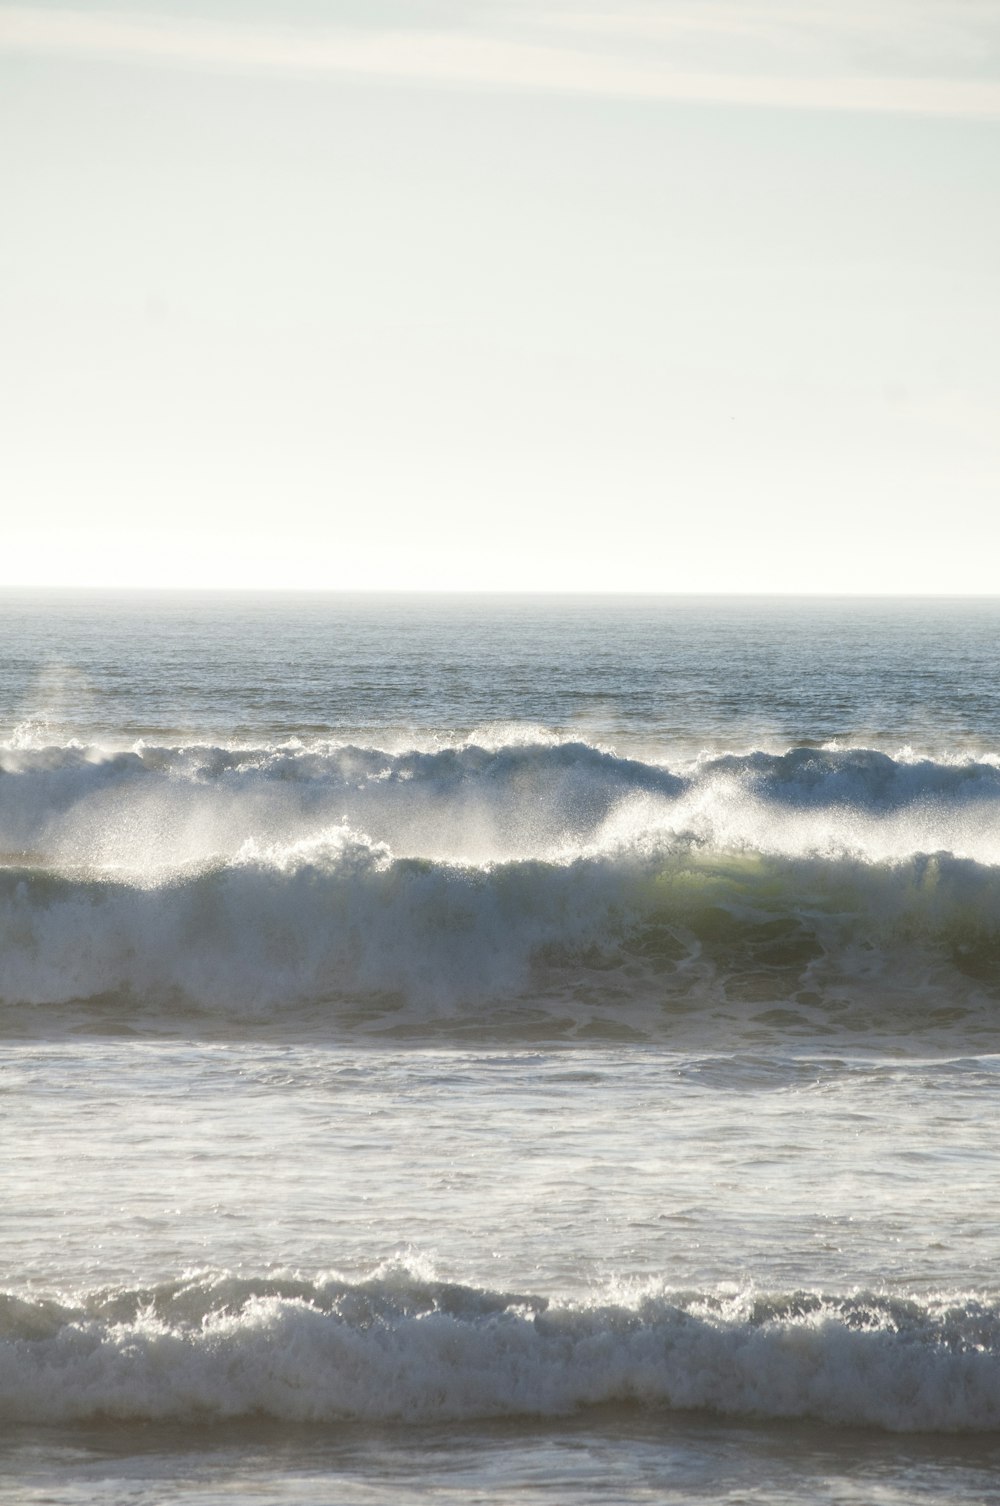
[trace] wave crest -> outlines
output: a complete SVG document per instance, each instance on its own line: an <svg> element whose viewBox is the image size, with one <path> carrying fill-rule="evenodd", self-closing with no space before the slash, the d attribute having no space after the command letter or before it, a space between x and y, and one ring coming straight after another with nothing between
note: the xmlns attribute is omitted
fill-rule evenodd
<svg viewBox="0 0 1000 1506"><path fill-rule="evenodd" d="M947 851L986 864L1000 864L1000 769L993 763L895 759L873 750L792 749L786 753L708 756L673 769L576 742L547 741L483 747L473 743L405 753L330 743L254 748L140 746L118 753L74 746L0 751L0 854L31 854L49 866L81 864L129 873L164 872L172 866L232 858L246 841L288 845L345 823L400 855L478 864L606 850L649 834L685 837L715 848L799 856L859 856L875 862L898 860L919 852Z"/></svg>
<svg viewBox="0 0 1000 1506"><path fill-rule="evenodd" d="M651 1292L575 1304L446 1283L389 1266L363 1282L205 1275L151 1289L94 1293L76 1306L7 1297L0 1305L0 1415L9 1421L62 1422L92 1418L203 1420L259 1415L302 1421L436 1422L516 1416L551 1416L605 1404L704 1410L750 1418L813 1418L829 1424L873 1426L896 1431L978 1431L1000 1427L1000 1309L963 1297L921 1302L862 1293L840 1298L805 1291L785 1296Z"/></svg>
<svg viewBox="0 0 1000 1506"><path fill-rule="evenodd" d="M376 1008L386 1020L408 1008L414 1020L462 1015L470 1025L486 1023L491 1001L529 1001L552 1020L594 1018L657 1031L656 1011L746 1002L831 1010L994 1008L1000 983L1000 771L988 764L900 764L882 754L809 750L709 759L676 772L573 742L397 753L355 747L143 749L107 757L81 748L8 751L0 781L0 831L9 851L0 871L0 998L9 1004L51 1005L112 998L149 1011L183 1008L250 1018L307 1005Z"/></svg>

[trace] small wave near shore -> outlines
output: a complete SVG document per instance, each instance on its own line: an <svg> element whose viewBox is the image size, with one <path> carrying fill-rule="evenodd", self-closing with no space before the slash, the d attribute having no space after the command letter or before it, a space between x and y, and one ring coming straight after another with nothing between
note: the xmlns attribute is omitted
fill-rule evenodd
<svg viewBox="0 0 1000 1506"><path fill-rule="evenodd" d="M958 1294L919 1299L871 1294L673 1292L649 1282L632 1291L612 1289L579 1303L450 1283L391 1264L362 1281L332 1275L315 1280L292 1275L251 1278L207 1271L147 1289L107 1289L77 1298L0 1297L0 1415L9 1422L62 1423L92 1419L208 1421L250 1416L314 1423L342 1420L437 1423L504 1417L550 1417L605 1404L708 1412L763 1421L800 1418L896 1431L981 1432L1000 1428L1000 1314L994 1304Z"/></svg>

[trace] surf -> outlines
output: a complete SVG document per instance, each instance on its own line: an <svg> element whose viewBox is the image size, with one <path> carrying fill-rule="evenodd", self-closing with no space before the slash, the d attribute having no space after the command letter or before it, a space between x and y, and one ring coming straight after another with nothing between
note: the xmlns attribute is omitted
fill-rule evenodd
<svg viewBox="0 0 1000 1506"><path fill-rule="evenodd" d="M870 1293L675 1291L649 1280L629 1290L615 1285L583 1302L449 1283L390 1261L360 1281L332 1273L314 1280L288 1273L257 1277L203 1271L150 1288L107 1288L70 1300L36 1296L0 1298L0 1415L9 1423L62 1423L95 1419L200 1422L262 1416L294 1422L442 1423L510 1417L549 1418L612 1405L664 1411L700 1411L753 1420L810 1419L832 1426L863 1426L898 1432L982 1432L1000 1427L1000 1314L995 1304L957 1293L921 1299Z"/></svg>
<svg viewBox="0 0 1000 1506"><path fill-rule="evenodd" d="M538 738L394 750L325 742L254 746L6 747L0 760L0 991L5 1015L92 1000L147 1023L192 1012L237 1021L286 1020L313 1009L335 1030L362 1016L375 1027L519 1029L542 1020L554 1036L592 1028L670 1034L681 1011L789 1009L802 1020L868 1011L874 1020L947 1011L991 1017L1000 991L1000 768L990 761L907 759L860 748L705 754L672 767L582 742Z"/></svg>

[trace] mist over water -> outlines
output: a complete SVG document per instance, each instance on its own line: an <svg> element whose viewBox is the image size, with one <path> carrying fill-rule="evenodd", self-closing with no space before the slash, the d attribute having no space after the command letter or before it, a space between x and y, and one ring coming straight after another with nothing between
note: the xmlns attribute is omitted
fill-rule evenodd
<svg viewBox="0 0 1000 1506"><path fill-rule="evenodd" d="M729 1459L734 1491L753 1488L764 1447L782 1500L851 1499L863 1477L817 1497L823 1443L774 1428L865 1429L896 1439L974 1435L984 1463L963 1474L944 1443L881 1460L879 1477L951 1499L985 1499L1000 1411L994 1110L1000 1038L1000 714L996 603L35 596L8 592L0 605L0 1029L4 1038L7 1260L0 1306L0 1414L12 1430L6 1463L38 1486L38 1427L85 1453L114 1426L116 1458L136 1459L141 1428L193 1429L164 1442L167 1498L226 1464L226 1489L263 1489L266 1463L232 1465L226 1430L265 1417L280 1450L301 1427L316 1451L307 1492L337 1478L391 1500L402 1478L400 1427L422 1430L428 1459L482 1458L462 1488L498 1500L489 1428L509 1427L552 1465L534 1498L635 1499L675 1461L678 1499L717 1498L704 1458ZM582 1425L590 1448L611 1450L626 1487L596 1484L578 1447ZM382 1459L351 1429L389 1429Z"/></svg>

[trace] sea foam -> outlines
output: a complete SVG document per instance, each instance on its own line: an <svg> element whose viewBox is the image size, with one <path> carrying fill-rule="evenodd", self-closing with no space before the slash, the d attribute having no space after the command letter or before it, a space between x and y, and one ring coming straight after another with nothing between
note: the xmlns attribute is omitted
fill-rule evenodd
<svg viewBox="0 0 1000 1506"><path fill-rule="evenodd" d="M93 1293L75 1305L37 1297L0 1299L0 1416L10 1422L64 1422L98 1418L208 1420L261 1415L294 1421L441 1422L475 1418L544 1417L610 1404L707 1411L756 1419L812 1418L828 1424L869 1426L897 1431L982 1431L1000 1427L1000 1311L966 1296L920 1301L861 1293L848 1296L684 1293L646 1288L638 1294L609 1293L579 1304L446 1283L385 1267L367 1281L290 1277L253 1280L209 1273L147 1290Z"/></svg>

